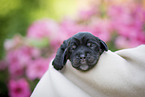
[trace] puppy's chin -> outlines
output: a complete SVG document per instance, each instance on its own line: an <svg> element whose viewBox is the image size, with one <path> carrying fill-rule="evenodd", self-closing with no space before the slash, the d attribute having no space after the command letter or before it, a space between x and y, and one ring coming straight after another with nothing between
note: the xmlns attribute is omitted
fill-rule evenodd
<svg viewBox="0 0 145 97"><path fill-rule="evenodd" d="M90 67L86 64L82 64L78 67L83 71L87 71L89 68Z"/></svg>
<svg viewBox="0 0 145 97"><path fill-rule="evenodd" d="M95 66L97 62L97 60L92 61L94 62L85 62L77 61L78 63L73 64L75 63L71 62L73 67L79 70L84 71L88 71L89 70Z"/></svg>

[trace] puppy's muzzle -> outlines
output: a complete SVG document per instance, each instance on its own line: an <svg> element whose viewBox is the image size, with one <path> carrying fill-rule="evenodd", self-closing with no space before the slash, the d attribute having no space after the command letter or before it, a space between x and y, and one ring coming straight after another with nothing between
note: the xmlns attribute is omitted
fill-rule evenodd
<svg viewBox="0 0 145 97"><path fill-rule="evenodd" d="M85 71L92 67L94 64L95 66L96 61L94 60L96 59L93 55L93 53L88 51L82 50L80 52L79 50L77 54L76 52L75 58L74 58L72 63L73 67L74 67L80 70Z"/></svg>
<svg viewBox="0 0 145 97"><path fill-rule="evenodd" d="M82 64L86 64L86 55L85 54L81 54L79 58L80 60L81 65Z"/></svg>

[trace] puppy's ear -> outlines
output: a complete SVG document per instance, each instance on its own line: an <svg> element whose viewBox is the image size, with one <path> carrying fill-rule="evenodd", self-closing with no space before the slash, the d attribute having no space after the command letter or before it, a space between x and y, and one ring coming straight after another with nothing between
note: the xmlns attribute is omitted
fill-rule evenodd
<svg viewBox="0 0 145 97"><path fill-rule="evenodd" d="M53 60L52 64L56 70L61 70L66 63L67 61L67 50L68 44L68 40L65 40L58 50L54 60Z"/></svg>
<svg viewBox="0 0 145 97"><path fill-rule="evenodd" d="M107 44L103 41L99 39L101 48L103 51L108 51L108 49Z"/></svg>

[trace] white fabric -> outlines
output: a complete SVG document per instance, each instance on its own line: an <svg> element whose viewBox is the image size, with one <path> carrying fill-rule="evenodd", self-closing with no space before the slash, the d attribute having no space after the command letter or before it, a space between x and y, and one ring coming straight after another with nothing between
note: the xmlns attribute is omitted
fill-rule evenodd
<svg viewBox="0 0 145 97"><path fill-rule="evenodd" d="M89 71L87 72L83 72L79 71L72 67L70 62L68 61L65 67L62 71L58 71L54 69L51 63L50 62L50 66L48 70L41 79L32 94L31 97L145 97L145 45L138 46L140 47L130 49L126 49L115 52L110 52L112 51L105 52L101 55L99 60L95 67Z"/></svg>

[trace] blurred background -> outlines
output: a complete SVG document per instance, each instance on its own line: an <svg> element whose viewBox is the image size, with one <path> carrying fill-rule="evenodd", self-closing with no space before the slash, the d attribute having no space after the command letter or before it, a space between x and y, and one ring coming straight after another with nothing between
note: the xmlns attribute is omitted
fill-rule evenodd
<svg viewBox="0 0 145 97"><path fill-rule="evenodd" d="M120 49L136 47L142 44L145 44L145 0L58 0L0 0L0 97L29 97L33 90L36 85L42 76L49 67L49 63L54 56L58 48L64 40L79 32L86 31L84 32L89 32L105 41L111 51L115 51Z"/></svg>

